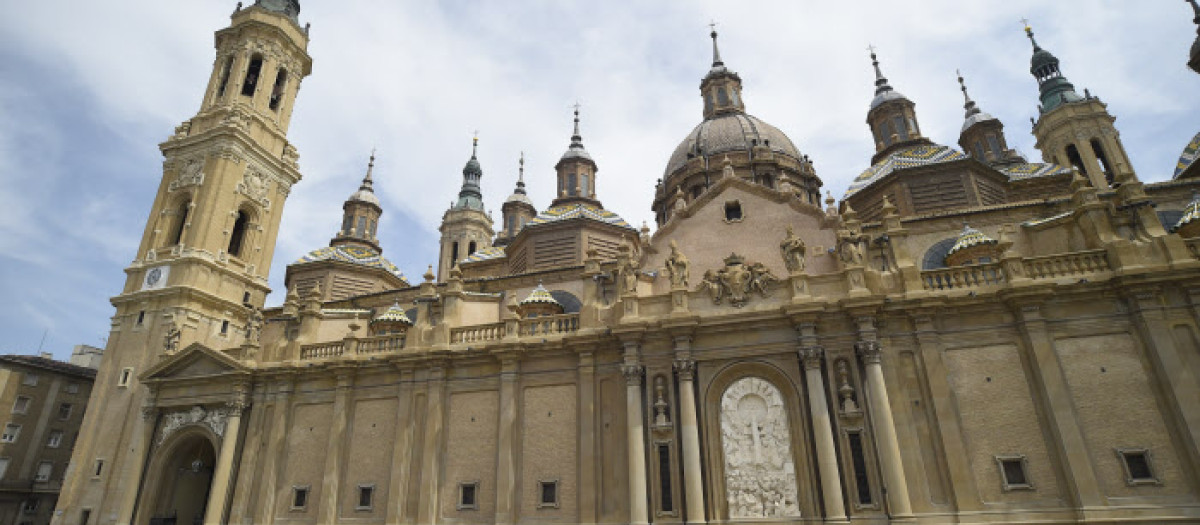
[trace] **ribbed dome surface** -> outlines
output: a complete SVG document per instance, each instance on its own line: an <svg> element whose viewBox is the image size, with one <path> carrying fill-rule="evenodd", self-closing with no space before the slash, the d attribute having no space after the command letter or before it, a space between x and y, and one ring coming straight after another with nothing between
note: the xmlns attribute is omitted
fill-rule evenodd
<svg viewBox="0 0 1200 525"><path fill-rule="evenodd" d="M755 142L760 145L767 145L774 153L788 156L798 161L803 157L789 138L777 128L751 115L740 113L731 113L717 116L704 121L694 128L677 147L671 156L664 174L664 180L684 167L688 160L688 153L698 156L713 156L736 151L749 151Z"/></svg>

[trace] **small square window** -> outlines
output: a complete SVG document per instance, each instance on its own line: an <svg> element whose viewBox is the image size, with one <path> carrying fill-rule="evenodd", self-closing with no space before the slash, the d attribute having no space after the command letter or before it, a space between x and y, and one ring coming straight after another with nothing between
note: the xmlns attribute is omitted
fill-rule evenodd
<svg viewBox="0 0 1200 525"><path fill-rule="evenodd" d="M79 391L79 384L73 382L67 384L65 388L66 393L71 394L77 394Z"/></svg>
<svg viewBox="0 0 1200 525"><path fill-rule="evenodd" d="M25 373L23 377L23 384L27 386L37 386L40 377L36 374L30 373Z"/></svg>
<svg viewBox="0 0 1200 525"><path fill-rule="evenodd" d="M27 413L30 404L32 400L29 396L17 396L12 411L15 414L23 414Z"/></svg>
<svg viewBox="0 0 1200 525"><path fill-rule="evenodd" d="M538 480L538 508L559 508L558 491L558 480Z"/></svg>
<svg viewBox="0 0 1200 525"><path fill-rule="evenodd" d="M303 486L293 486L292 491L291 511L306 511L310 489L310 485L305 485Z"/></svg>
<svg viewBox="0 0 1200 525"><path fill-rule="evenodd" d="M725 202L724 206L726 222L740 222L743 218L743 210L739 200Z"/></svg>
<svg viewBox="0 0 1200 525"><path fill-rule="evenodd" d="M50 481L53 471L53 462L44 461L39 463L34 479L35 482L46 482Z"/></svg>
<svg viewBox="0 0 1200 525"><path fill-rule="evenodd" d="M23 513L30 514L36 513L39 506L39 500L35 498L30 498L22 503L21 509Z"/></svg>
<svg viewBox="0 0 1200 525"><path fill-rule="evenodd" d="M363 511L368 511L373 509L373 500L375 485L370 484L368 485L358 485L358 500L356 510Z"/></svg>
<svg viewBox="0 0 1200 525"><path fill-rule="evenodd" d="M458 500L456 506L456 510L474 510L478 509L478 495L479 481L469 481L465 482L459 482L458 487Z"/></svg>
<svg viewBox="0 0 1200 525"><path fill-rule="evenodd" d="M1146 448L1117 448L1116 452L1124 469L1126 484L1130 486L1145 485L1158 485L1162 483L1155 474L1150 450Z"/></svg>
<svg viewBox="0 0 1200 525"><path fill-rule="evenodd" d="M0 442L9 443L13 443L17 441L22 426L18 424L6 424L3 434L0 434Z"/></svg>
<svg viewBox="0 0 1200 525"><path fill-rule="evenodd" d="M127 368L122 369L118 382L118 387L128 387L132 380L134 368L130 367L125 367Z"/></svg>
<svg viewBox="0 0 1200 525"><path fill-rule="evenodd" d="M61 445L64 435L63 431L59 430L52 430L49 434L46 446L49 448L57 448Z"/></svg>
<svg viewBox="0 0 1200 525"><path fill-rule="evenodd" d="M59 405L58 415L58 419L64 421L69 419L72 413L73 409L73 405L69 403L63 403Z"/></svg>
<svg viewBox="0 0 1200 525"><path fill-rule="evenodd" d="M1004 491L1023 490L1033 490L1034 488L1028 475L1027 461L1024 455L1015 454L1013 455L1000 455L995 457L1001 475L1002 487Z"/></svg>

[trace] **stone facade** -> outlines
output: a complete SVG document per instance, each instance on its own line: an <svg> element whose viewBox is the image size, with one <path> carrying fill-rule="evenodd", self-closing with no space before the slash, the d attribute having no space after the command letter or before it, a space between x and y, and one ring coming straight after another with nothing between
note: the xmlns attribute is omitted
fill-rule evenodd
<svg viewBox="0 0 1200 525"><path fill-rule="evenodd" d="M636 229L603 207L593 188L601 163L584 149L578 121L557 173L558 200L495 239L477 184L483 170L472 155L458 200L445 215L438 261L416 286L381 278L360 294L298 284L317 261L296 262L284 305L259 312L285 188L300 179L283 134L298 80L288 84L280 116L255 98L235 100L239 120L222 117L219 66L200 116L162 147L169 160L191 149L205 152L201 178L169 161L146 236L117 305L112 337L73 462L108 466L68 477L54 523L162 523L170 519L208 523L665 523L744 522L1200 523L1200 348L1200 239L1181 236L1164 212L1185 212L1198 180L1143 185L1127 162L1107 109L1095 97L1068 96L1058 76L1037 132L1047 164L1028 163L1004 148L966 155L920 136L915 107L877 72L877 99L867 120L880 144L843 201L820 200L820 181L808 158L772 126L740 142L704 142L745 117L740 78L719 57L714 33L714 64L702 84L705 124L684 139L655 195L658 230ZM218 50L236 49L235 77L262 46L292 74L307 73L306 34L294 21L295 2L261 2L233 14L233 26L218 33ZM220 197L197 202L179 245L162 247L159 230L169 231L172 190L221 187ZM1087 121L1112 166L1086 156L1079 171L1056 164L1082 121ZM221 251L231 235L211 217L233 217L244 207L256 217L251 257ZM1004 130L979 116L968 96L966 145ZM328 262L344 275L382 275L378 258ZM250 190L239 166L258 162L267 193ZM929 180L959 183L962 199L930 192ZM138 379L126 390L113 389L121 370L134 368ZM1035 62L1042 67L1056 60L1035 45Z"/></svg>

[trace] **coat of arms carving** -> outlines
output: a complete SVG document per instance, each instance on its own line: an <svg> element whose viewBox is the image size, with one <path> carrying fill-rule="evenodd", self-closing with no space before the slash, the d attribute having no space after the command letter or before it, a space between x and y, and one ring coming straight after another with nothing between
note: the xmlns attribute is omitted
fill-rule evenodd
<svg viewBox="0 0 1200 525"><path fill-rule="evenodd" d="M713 299L715 304L720 304L727 298L732 306L740 308L747 303L751 294L756 292L763 297L768 297L770 286L778 280L763 263L759 262L748 263L744 257L735 253L731 253L730 257L724 258L725 266L717 270L707 270L698 289L707 291Z"/></svg>

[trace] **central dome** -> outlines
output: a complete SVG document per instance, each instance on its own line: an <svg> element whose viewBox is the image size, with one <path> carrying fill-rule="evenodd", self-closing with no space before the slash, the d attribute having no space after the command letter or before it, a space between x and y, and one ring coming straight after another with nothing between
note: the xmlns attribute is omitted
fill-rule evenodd
<svg viewBox="0 0 1200 525"><path fill-rule="evenodd" d="M731 152L744 152L749 153L752 147L759 145L768 147L772 152L790 157L798 162L802 161L802 156L790 139L779 129L751 115L739 112L722 114L706 120L695 127L676 148L671 156L664 174L664 181L684 167L690 158L698 156L712 157Z"/></svg>

